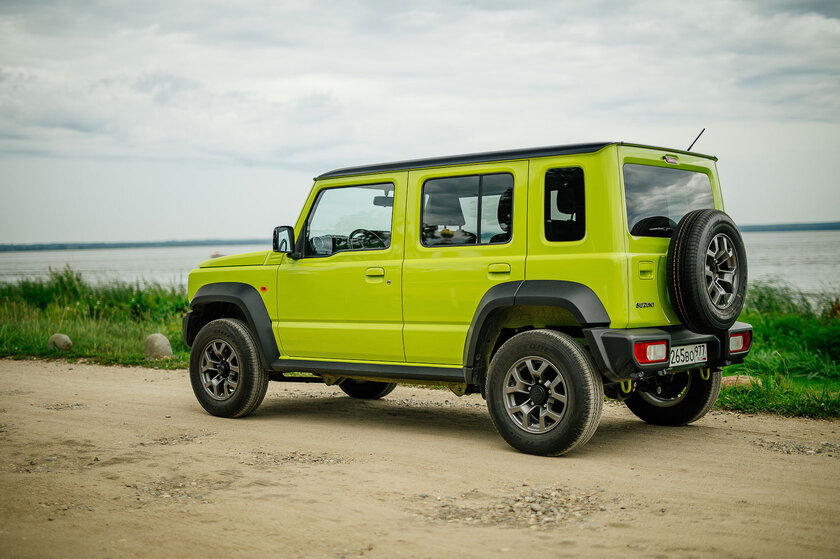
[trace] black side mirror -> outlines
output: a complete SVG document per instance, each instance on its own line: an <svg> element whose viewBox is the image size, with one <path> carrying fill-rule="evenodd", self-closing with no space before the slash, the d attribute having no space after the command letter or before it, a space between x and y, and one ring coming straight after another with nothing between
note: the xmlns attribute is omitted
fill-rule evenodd
<svg viewBox="0 0 840 559"><path fill-rule="evenodd" d="M294 231L291 226L277 226L273 232L273 241L272 246L274 252L285 253L293 257L292 253L294 252L295 246Z"/></svg>

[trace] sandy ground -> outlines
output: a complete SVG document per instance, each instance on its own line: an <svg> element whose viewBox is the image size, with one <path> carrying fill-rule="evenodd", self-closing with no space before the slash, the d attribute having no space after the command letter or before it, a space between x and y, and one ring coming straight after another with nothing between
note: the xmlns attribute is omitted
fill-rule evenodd
<svg viewBox="0 0 840 559"><path fill-rule="evenodd" d="M620 405L606 405L599 430L587 446L564 458L542 458L516 453L496 434L479 395L458 398L446 391L401 387L382 401L351 400L333 386L271 383L265 403L248 419L228 420L208 416L195 401L185 372L0 360L0 557L267 557L460 557L525 556L718 557L837 557L840 539L840 423L715 412L689 428L664 428L644 425Z"/></svg>

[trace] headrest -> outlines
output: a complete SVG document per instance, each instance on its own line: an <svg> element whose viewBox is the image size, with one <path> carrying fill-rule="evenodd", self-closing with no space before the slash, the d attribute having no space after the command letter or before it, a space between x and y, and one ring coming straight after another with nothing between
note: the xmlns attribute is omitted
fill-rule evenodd
<svg viewBox="0 0 840 559"><path fill-rule="evenodd" d="M508 232L512 221L512 190L506 190L501 194L498 205L497 212L497 216L500 227L504 232Z"/></svg>
<svg viewBox="0 0 840 559"><path fill-rule="evenodd" d="M556 206L558 211L564 214L574 214L576 210L575 197L574 189L567 183L560 186L557 191Z"/></svg>
<svg viewBox="0 0 840 559"><path fill-rule="evenodd" d="M444 225L463 226L466 222L461 207L459 198L457 194L448 192L439 192L430 194L424 210L423 221L425 225Z"/></svg>

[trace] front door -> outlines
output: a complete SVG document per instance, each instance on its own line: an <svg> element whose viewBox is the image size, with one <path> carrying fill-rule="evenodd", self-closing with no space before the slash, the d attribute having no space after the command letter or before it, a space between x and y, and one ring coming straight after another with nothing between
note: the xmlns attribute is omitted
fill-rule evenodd
<svg viewBox="0 0 840 559"><path fill-rule="evenodd" d="M296 260L286 257L279 271L277 333L284 353L295 358L402 362L406 360L403 348L401 291L402 285L403 225L402 212L394 209L404 207L406 172L386 175L325 180L324 187L313 193L307 218L298 234L303 236L303 257Z"/></svg>

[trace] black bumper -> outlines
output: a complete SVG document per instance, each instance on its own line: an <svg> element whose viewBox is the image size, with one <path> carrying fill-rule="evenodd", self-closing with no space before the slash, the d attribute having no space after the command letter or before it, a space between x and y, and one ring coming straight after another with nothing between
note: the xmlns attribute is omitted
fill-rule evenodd
<svg viewBox="0 0 840 559"><path fill-rule="evenodd" d="M653 375L662 370L673 369L720 367L743 362L751 347L736 354L729 354L729 336L735 333L748 332L752 333L752 326L746 323L736 322L730 330L719 335L698 334L682 327L623 329L597 328L587 328L583 330L586 339L597 366L606 377L614 381L637 379ZM707 344L707 362L700 364L686 365L671 368L668 361L650 364L640 364L634 355L634 344L638 342L653 341L666 340L668 345L666 354L670 356L670 348L703 343Z"/></svg>

